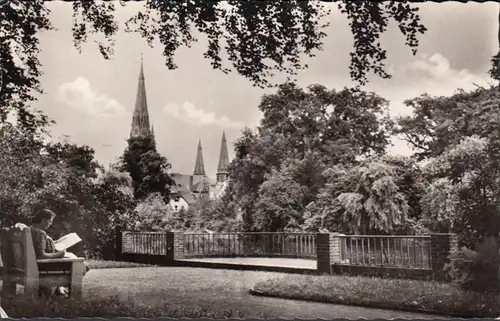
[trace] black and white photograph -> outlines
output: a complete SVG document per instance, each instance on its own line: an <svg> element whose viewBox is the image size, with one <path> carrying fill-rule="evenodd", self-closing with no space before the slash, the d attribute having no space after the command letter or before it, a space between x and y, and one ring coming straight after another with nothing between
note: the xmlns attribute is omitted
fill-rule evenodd
<svg viewBox="0 0 500 321"><path fill-rule="evenodd" d="M318 1L197 0L91 1L0 0L0 318L46 318L379 319L423 320L500 317L500 2L369 1L365 0Z"/></svg>

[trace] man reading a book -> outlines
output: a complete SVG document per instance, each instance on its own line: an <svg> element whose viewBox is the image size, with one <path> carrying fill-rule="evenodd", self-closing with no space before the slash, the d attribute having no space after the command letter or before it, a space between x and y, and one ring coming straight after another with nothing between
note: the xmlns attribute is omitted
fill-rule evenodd
<svg viewBox="0 0 500 321"><path fill-rule="evenodd" d="M56 214L50 210L46 209L41 209L35 216L32 221L33 225L30 227L36 259L53 259L65 257L67 254L65 250L57 251L53 239L47 235L46 230L51 226ZM53 293L51 287L40 286L40 295L50 295ZM58 295L67 296L68 292L66 288L62 287L57 287L54 293ZM90 269L85 265L84 274Z"/></svg>

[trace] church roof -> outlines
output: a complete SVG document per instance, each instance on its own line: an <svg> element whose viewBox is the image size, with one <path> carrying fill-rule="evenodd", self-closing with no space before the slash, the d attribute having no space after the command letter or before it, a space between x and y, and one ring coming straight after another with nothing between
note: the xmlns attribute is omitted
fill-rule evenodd
<svg viewBox="0 0 500 321"><path fill-rule="evenodd" d="M199 140L198 148L197 149L197 153L194 171L193 175L201 175L205 176L205 172L203 159L202 150L201 140Z"/></svg>
<svg viewBox="0 0 500 321"><path fill-rule="evenodd" d="M181 197L189 204L191 204L195 202L196 201L194 197L191 192L186 188L188 187L179 184L179 185L176 186L172 186L171 191L171 192L173 195L177 195Z"/></svg>
<svg viewBox="0 0 500 321"><path fill-rule="evenodd" d="M193 192L199 192L197 193L205 192L209 190L210 183L207 181L201 181L193 185Z"/></svg>
<svg viewBox="0 0 500 321"><path fill-rule="evenodd" d="M176 173L172 173L170 176L172 180L174 180L176 185L178 186L179 185L187 187L190 186L190 176L192 175L188 175Z"/></svg>
<svg viewBox="0 0 500 321"><path fill-rule="evenodd" d="M188 204L192 204L196 202L196 200L192 194L190 192L186 190L183 190L179 192L179 194Z"/></svg>
<svg viewBox="0 0 500 321"><path fill-rule="evenodd" d="M220 153L219 161L217 171L219 173L225 173L228 171L229 161L227 145L225 134L224 130L223 132Z"/></svg>

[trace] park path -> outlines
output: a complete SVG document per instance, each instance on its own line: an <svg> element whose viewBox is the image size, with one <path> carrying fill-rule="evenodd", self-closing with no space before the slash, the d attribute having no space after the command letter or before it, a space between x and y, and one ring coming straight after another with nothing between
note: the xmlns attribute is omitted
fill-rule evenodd
<svg viewBox="0 0 500 321"><path fill-rule="evenodd" d="M101 295L114 295L119 294L122 299L132 298L137 302L141 302L163 306L167 304L197 308L213 308L238 310L244 313L245 317L284 318L322 318L326 319L337 318L346 318L355 319L362 318L373 319L377 318L434 319L443 317L433 315L338 305L253 296L247 292L255 283L273 277L286 276L282 273L226 270L199 268L173 267L148 267L140 268L98 269L92 270L85 276L84 283L85 295L96 295L95 290Z"/></svg>
<svg viewBox="0 0 500 321"><path fill-rule="evenodd" d="M205 258L199 258L183 259L179 261L196 262L217 263L221 263L237 265L253 265L258 266L277 267L294 268L308 270L316 270L317 266L317 260L307 259L296 259L288 258L284 259L280 258L269 258L247 257L225 258L214 258L209 257Z"/></svg>

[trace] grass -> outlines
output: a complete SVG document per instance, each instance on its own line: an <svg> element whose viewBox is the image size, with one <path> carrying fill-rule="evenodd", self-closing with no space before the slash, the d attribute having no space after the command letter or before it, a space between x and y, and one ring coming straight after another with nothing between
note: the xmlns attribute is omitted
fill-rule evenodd
<svg viewBox="0 0 500 321"><path fill-rule="evenodd" d="M92 267L88 274L84 277L83 284L84 293L81 300L57 298L35 300L21 295L23 290L19 288L18 295L12 298L2 298L1 305L10 318L57 317L66 318L93 317L112 318L121 317L144 318L173 317L226 319L224 318L265 317L265 314L247 309L245 313L240 311L241 304L227 303L227 298L235 292L234 278L229 277L227 271L219 270L212 274L207 274L204 269L164 268L142 265L131 265L126 262L119 262L90 260L86 263ZM246 292L251 285L246 283L239 292L248 296Z"/></svg>
<svg viewBox="0 0 500 321"><path fill-rule="evenodd" d="M244 293L254 284L251 280L239 289L239 282L229 275L234 274L224 270L209 270L192 268L172 267L143 267L139 268L103 269L91 270L85 277L84 288L87 293L86 297L114 298L117 294L120 300L127 302L133 300L160 309L165 309L166 314L170 311L166 306L186 307L187 311L193 310L198 311L215 311L236 317L243 316L242 312L239 312L241 306L228 301L236 287ZM234 273L239 276L241 273ZM258 280L266 279L263 277ZM245 311L248 313L253 311Z"/></svg>
<svg viewBox="0 0 500 321"><path fill-rule="evenodd" d="M171 317L176 318L186 317L189 318L211 318L224 319L229 318L242 317L242 314L235 314L230 310L217 309L217 310L202 308L189 308L173 305L166 303L162 306L139 303L131 299L122 301L119 297L95 298L80 300L58 298L44 299L34 299L21 296L17 296L13 298L2 299L2 306L10 318L56 317L61 318L89 317L112 318L123 317L146 318Z"/></svg>
<svg viewBox="0 0 500 321"><path fill-rule="evenodd" d="M94 266L105 267L124 267L119 269L111 268L93 268L83 279L83 299L78 301L71 299L34 300L18 296L13 299L3 299L1 305L11 318L52 317L70 318L87 317L113 318L118 317L149 318L165 317L210 318L285 318L289 319L302 318L306 319L315 318L329 319L334 318L379 318L388 319L397 318L426 319L431 317L422 314L383 310L374 310L351 306L340 306L303 302L288 303L280 299L252 296L247 291L256 284L277 276L285 278L288 274L256 271L244 271L175 267L155 267L125 268L123 263L98 262Z"/></svg>
<svg viewBox="0 0 500 321"><path fill-rule="evenodd" d="M161 270L156 267L149 265L127 262L96 260L86 260L86 264L92 269L84 279L84 297L80 300L53 297L46 299L35 299L21 295L22 288L17 296L9 298L2 298L1 305L10 318L58 317L65 318L88 317L115 318L119 317L148 318L168 317L177 318L213 318L217 319L236 318L241 318L246 315L236 309L223 308L206 305L186 305L187 300L168 300L169 296L174 298L179 291L179 287L165 286L174 283L159 279L157 273L150 272ZM199 293L194 293L192 299L196 300L196 296L204 297L203 290L207 288L198 283ZM112 272L105 269L120 268L120 271ZM168 275L168 279L174 279L175 275Z"/></svg>
<svg viewBox="0 0 500 321"><path fill-rule="evenodd" d="M446 315L488 317L498 317L498 296L466 292L451 284L428 281L359 277L337 276L288 275L281 277L277 277L259 282L252 289L262 294L285 298L298 299L352 305L368 306L378 308L401 309L419 311L430 311Z"/></svg>
<svg viewBox="0 0 500 321"><path fill-rule="evenodd" d="M187 311L202 311L248 318L346 318L403 318L407 317L416 318L415 314L392 311L364 309L358 307L329 305L303 302L291 304L279 299L252 296L247 291L257 283L264 281L274 276L287 276L287 274L268 272L176 267L147 267L143 268L108 269L92 270L85 276L84 288L86 297L113 297L118 294L120 299L126 301L130 299L153 307L158 307L168 312L167 306L182 307Z"/></svg>

